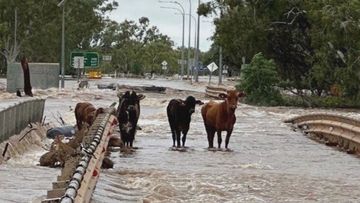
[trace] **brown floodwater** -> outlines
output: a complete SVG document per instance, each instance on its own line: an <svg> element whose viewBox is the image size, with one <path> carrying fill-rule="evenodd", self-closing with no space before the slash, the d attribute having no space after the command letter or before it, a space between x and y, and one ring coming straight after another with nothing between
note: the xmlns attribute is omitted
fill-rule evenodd
<svg viewBox="0 0 360 203"><path fill-rule="evenodd" d="M208 151L205 131L200 113L200 106L192 116L192 121L186 144L188 148L182 151L174 151L170 148L172 144L171 134L166 114L166 104L172 98L184 98L189 92L171 92L167 94L146 94L146 98L141 101L141 115L138 123L142 129L138 131L134 145L139 148L129 155L113 151L110 158L116 163L113 169L103 170L93 195L92 202L97 203L126 202L238 202L360 202L360 193L359 158L318 143L306 137L300 132L295 131L287 124L283 123L284 119L309 112L331 112L358 118L358 112L314 109L305 110L301 109L280 107L273 108L257 107L241 104L236 111L237 120L229 145L232 151ZM36 166L39 157L44 151L40 148L35 148L21 157L9 160L6 164L0 165L0 202L38 202L51 187L51 182L55 181L61 170ZM70 91L60 94L55 93L47 99L45 113L54 126L57 122L55 118L58 112L70 123L74 123L73 112L68 108L80 101L86 100L94 103L98 106L109 106L116 98L116 93L110 90L92 90L74 93ZM175 87L180 83L167 82ZM134 84L142 83L135 80ZM161 80L158 84L165 84Z"/></svg>

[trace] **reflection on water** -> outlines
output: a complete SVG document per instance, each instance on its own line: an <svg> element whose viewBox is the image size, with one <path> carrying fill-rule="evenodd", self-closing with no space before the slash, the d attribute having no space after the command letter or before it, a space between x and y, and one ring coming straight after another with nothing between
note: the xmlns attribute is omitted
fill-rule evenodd
<svg viewBox="0 0 360 203"><path fill-rule="evenodd" d="M123 202L260 202L357 202L360 195L359 159L330 147L319 144L307 138L300 133L292 131L290 127L281 121L286 118L304 113L304 110L287 108L264 108L241 105L236 112L237 122L229 146L232 152L207 150L207 141L199 106L193 116L187 142L188 149L184 152L171 150L172 140L166 114L166 104L173 97L180 97L177 95L166 95L146 94L147 98L141 101L141 115L139 123L142 130L138 131L134 145L139 148L134 153L125 155L114 151L111 156L115 163L115 169L103 170L91 202L100 203ZM0 202L26 202L39 199L46 194L46 190L51 189L51 184L61 170L35 166L42 149L36 149L25 156L0 166ZM69 111L69 106L74 106L82 97L73 96L69 93L66 97L48 99L45 113L50 117L52 112L60 111L69 122L73 124L73 112ZM116 98L116 93L109 91L87 94L86 98L98 105L110 105ZM102 100L96 100L94 94L102 94ZM342 113L354 117L358 114Z"/></svg>

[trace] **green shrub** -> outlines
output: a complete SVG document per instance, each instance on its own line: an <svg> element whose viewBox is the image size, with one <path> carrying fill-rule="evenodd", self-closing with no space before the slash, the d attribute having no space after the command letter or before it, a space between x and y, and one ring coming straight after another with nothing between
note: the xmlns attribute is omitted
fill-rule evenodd
<svg viewBox="0 0 360 203"><path fill-rule="evenodd" d="M282 98L280 92L276 87L279 81L279 78L274 61L272 60L267 60L261 53L257 53L253 58L249 66L245 66L241 71L241 76L240 83L236 88L245 91L246 95L245 102L252 104L259 105L268 105L272 106L274 105L278 105L282 103Z"/></svg>

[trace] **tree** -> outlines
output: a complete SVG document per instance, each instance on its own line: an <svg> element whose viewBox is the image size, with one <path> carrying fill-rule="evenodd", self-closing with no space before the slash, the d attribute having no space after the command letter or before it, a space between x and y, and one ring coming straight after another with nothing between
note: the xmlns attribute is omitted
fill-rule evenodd
<svg viewBox="0 0 360 203"><path fill-rule="evenodd" d="M279 90L277 89L277 85L280 79L276 70L275 64L273 60L268 60L264 57L262 53L257 53L253 58L249 66L248 66L241 71L242 75L239 87L237 88L243 90L247 94L246 101L250 103L264 105L277 105L281 103L281 96Z"/></svg>
<svg viewBox="0 0 360 203"><path fill-rule="evenodd" d="M138 22L125 20L119 24L112 21L108 21L104 30L98 38L98 44L101 48L102 51L112 54L113 58L111 63L113 67L118 70L126 73L130 72L136 74L140 74L153 71L160 73L161 69L160 63L165 60L169 63L170 73L176 72L177 61L176 59L179 52L172 49L173 43L168 36L161 34L158 28L150 25L150 20L145 17L141 17Z"/></svg>
<svg viewBox="0 0 360 203"><path fill-rule="evenodd" d="M20 52L24 55L28 56L29 61L44 62L56 62L60 61L61 30L62 10L57 5L58 1L43 1L29 0L25 1L17 0L11 1L0 1L0 48L5 49L5 44L9 41L12 45L14 41L14 12L16 8L18 14L17 35L17 42L20 46ZM98 33L103 29L104 25L105 14L118 6L117 1L103 0L91 1L74 0L65 2L66 28L65 32L66 38L66 50L67 56L74 49L90 49L93 45L92 43ZM67 66L67 72L71 69Z"/></svg>

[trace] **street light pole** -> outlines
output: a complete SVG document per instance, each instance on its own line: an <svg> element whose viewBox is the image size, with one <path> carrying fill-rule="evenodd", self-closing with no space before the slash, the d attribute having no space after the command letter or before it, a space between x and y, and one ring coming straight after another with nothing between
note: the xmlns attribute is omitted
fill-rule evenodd
<svg viewBox="0 0 360 203"><path fill-rule="evenodd" d="M222 46L220 46L219 49L219 78L218 85L221 85L222 83L222 70L223 72L222 67L222 56L223 58L222 53Z"/></svg>
<svg viewBox="0 0 360 203"><path fill-rule="evenodd" d="M64 72L65 54L65 1L67 0L63 0L56 6L61 7L62 5L62 34L61 51L61 88L64 88Z"/></svg>
<svg viewBox="0 0 360 203"><path fill-rule="evenodd" d="M184 8L179 2L175 1L163 1L159 0L160 3L169 3L178 4L176 5L180 6L181 10L177 8L171 7L160 7L162 8L173 9L178 11L182 14L183 18L182 33L182 43L181 60L181 80L183 79L184 73L184 65L185 67L184 60L185 62L184 55L184 44L185 26L185 12Z"/></svg>
<svg viewBox="0 0 360 203"><path fill-rule="evenodd" d="M197 25L196 18L192 15L190 15L191 17L194 21L194 31L195 29L194 36L194 58L196 54L196 49L197 39L196 41L197 33L196 27ZM192 66L195 66L195 62L194 60ZM191 75L193 76L193 71L191 71Z"/></svg>
<svg viewBox="0 0 360 203"><path fill-rule="evenodd" d="M190 62L191 48L191 17L192 13L191 8L191 0L189 0L189 26L188 41L188 62L187 75L187 79L189 79L189 72L191 68L191 66L192 66ZM192 78L190 80L192 83Z"/></svg>
<svg viewBox="0 0 360 203"><path fill-rule="evenodd" d="M200 25L200 16L198 12L197 29L197 40L196 47L195 64L195 82L198 82L198 77L199 55L199 41ZM198 8L200 4L200 0L198 0Z"/></svg>

